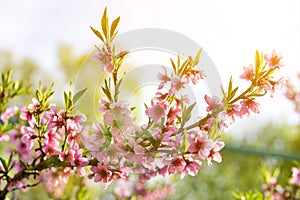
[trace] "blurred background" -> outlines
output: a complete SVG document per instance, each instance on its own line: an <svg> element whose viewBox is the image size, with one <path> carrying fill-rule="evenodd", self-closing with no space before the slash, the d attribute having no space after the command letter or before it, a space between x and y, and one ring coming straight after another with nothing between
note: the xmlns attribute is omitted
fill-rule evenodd
<svg viewBox="0 0 300 200"><path fill-rule="evenodd" d="M254 54L256 49L268 53L275 49L283 54L286 66L282 70L283 74L294 79L296 73L300 71L300 0L269 0L261 1L257 0L247 1L229 0L225 1L219 0L206 1L202 0L189 0L183 1L175 0L153 1L137 0L105 0L74 1L68 0L63 1L55 0L48 1L30 0L25 1L9 0L0 0L0 68L2 72L10 68L14 69L14 76L23 78L35 85L41 80L45 83L55 82L56 93L54 98L61 102L63 98L62 91L68 88L69 81L75 79L80 69L85 66L98 67L96 62L88 59L99 42L90 30L89 26L100 28L99 22L104 8L108 6L108 13L111 19L121 16L121 21L119 27L119 33L140 28L160 28L172 30L187 36L202 46L214 62L225 85L232 74L236 85L246 84L238 80L244 66L254 62ZM223 138L228 144L241 149L257 149L256 153L247 153L230 148L223 151L224 159L222 164L211 167L203 167L196 178L189 177L175 183L178 190L172 199L196 199L200 196L204 199L230 199L232 190L246 190L257 187L259 190L263 181L258 170L260 165L266 165L271 168L275 166L283 166L283 175L289 176L292 162L288 157L263 157L261 152L278 152L295 154L299 153L299 114L293 112L293 105L285 98L283 94L277 93L273 99L266 97L261 102L261 113L246 119L238 120L228 131ZM86 70L81 75L83 80L91 80L93 76L92 71ZM23 197L31 198L29 193ZM38 190L43 190L41 186Z"/></svg>

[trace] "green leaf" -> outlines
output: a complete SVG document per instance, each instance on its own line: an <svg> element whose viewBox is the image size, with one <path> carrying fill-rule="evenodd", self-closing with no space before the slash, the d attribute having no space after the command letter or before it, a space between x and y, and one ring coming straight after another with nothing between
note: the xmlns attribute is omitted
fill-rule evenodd
<svg viewBox="0 0 300 200"><path fill-rule="evenodd" d="M91 29L98 38L103 42L105 42L100 32L92 27L90 26Z"/></svg>
<svg viewBox="0 0 300 200"><path fill-rule="evenodd" d="M188 137L188 133L186 129L184 129L183 132L183 140L179 148L179 150L182 154L183 153L187 152L189 146Z"/></svg>
<svg viewBox="0 0 300 200"><path fill-rule="evenodd" d="M6 172L8 171L8 167L6 163L5 158L4 160L1 156L0 158L0 162L1 160L2 165Z"/></svg>
<svg viewBox="0 0 300 200"><path fill-rule="evenodd" d="M231 100L235 95L238 90L238 87L237 87L231 92L230 97Z"/></svg>
<svg viewBox="0 0 300 200"><path fill-rule="evenodd" d="M112 22L111 27L110 33L110 37L113 38L115 34L115 31L117 27L120 20L120 17L117 18Z"/></svg>
<svg viewBox="0 0 300 200"><path fill-rule="evenodd" d="M9 156L8 160L7 161L7 165L9 166L12 160L13 154L14 156L14 151L12 151Z"/></svg>
<svg viewBox="0 0 300 200"><path fill-rule="evenodd" d="M85 88L81 90L74 95L73 99L73 103L76 104L77 101L81 98L88 88Z"/></svg>
<svg viewBox="0 0 300 200"><path fill-rule="evenodd" d="M188 134L186 129L184 129L184 133L183 131L184 135L183 140L184 148L183 149L185 153L188 149L189 145L188 138Z"/></svg>
<svg viewBox="0 0 300 200"><path fill-rule="evenodd" d="M69 100L68 96L66 92L64 92L64 99L65 107L68 108L69 104L68 106Z"/></svg>
<svg viewBox="0 0 300 200"><path fill-rule="evenodd" d="M196 104L196 103L195 101L192 105L187 108L183 108L182 117L182 123L184 124L190 119L191 115L191 113L193 109Z"/></svg>

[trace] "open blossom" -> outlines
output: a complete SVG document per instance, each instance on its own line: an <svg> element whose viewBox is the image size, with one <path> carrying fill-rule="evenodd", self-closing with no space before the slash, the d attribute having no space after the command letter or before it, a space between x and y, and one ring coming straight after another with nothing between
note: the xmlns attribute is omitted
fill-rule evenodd
<svg viewBox="0 0 300 200"><path fill-rule="evenodd" d="M158 79L162 81L161 82L158 88L158 90L162 89L167 82L171 80L169 76L168 78L167 72L165 68L163 68L164 70L164 74L160 73L158 73Z"/></svg>
<svg viewBox="0 0 300 200"><path fill-rule="evenodd" d="M281 67L285 65L284 64L282 60L283 56L279 53L277 53L274 49L271 55L265 54L264 57L265 61L269 63L268 66L271 68L273 68L277 66Z"/></svg>
<svg viewBox="0 0 300 200"><path fill-rule="evenodd" d="M213 140L209 139L208 140L208 135L205 133L195 131L191 131L190 136L188 139L189 139L190 146L188 147L188 151L192 153L197 153L200 159L206 159L210 154L211 149L213 148L214 144Z"/></svg>
<svg viewBox="0 0 300 200"><path fill-rule="evenodd" d="M220 102L219 98L215 96L211 97L210 97L207 95L205 95L204 98L206 102L208 105L207 109L205 110L208 112L212 111L212 112L222 109L224 107L223 103Z"/></svg>
<svg viewBox="0 0 300 200"><path fill-rule="evenodd" d="M212 164L212 160L216 161L216 162L220 163L222 162L222 158L219 152L225 145L225 143L223 142L218 141L217 143L216 141L213 147L210 151L210 153L208 157L207 156L208 166L211 166Z"/></svg>
<svg viewBox="0 0 300 200"><path fill-rule="evenodd" d="M4 134L0 133L0 142L5 142L9 141L9 136L6 134Z"/></svg>
<svg viewBox="0 0 300 200"><path fill-rule="evenodd" d="M26 144L26 146L30 149L32 149L35 144L37 137L36 133L35 135L35 131L34 129L30 127L22 126L20 130L23 135L22 138L22 142Z"/></svg>
<svg viewBox="0 0 300 200"><path fill-rule="evenodd" d="M260 104L251 99L245 99L240 102L241 107L240 114L243 115L247 114L248 115L250 114L250 110L255 113L259 113L259 106Z"/></svg>
<svg viewBox="0 0 300 200"><path fill-rule="evenodd" d="M156 102L156 103L152 100L151 104L153 105L147 109L145 110L147 111L145 111L147 115L151 118L153 118L154 122L157 123L158 123L159 120L167 115L168 112L167 111L168 107L167 102L163 101Z"/></svg>
<svg viewBox="0 0 300 200"><path fill-rule="evenodd" d="M71 147L67 149L65 153L61 153L59 156L61 161L68 160L71 164L73 166L85 166L89 163L87 158L85 157L83 157L82 153L83 149L79 148L79 145L76 143L74 143Z"/></svg>
<svg viewBox="0 0 300 200"><path fill-rule="evenodd" d="M42 144L43 151L47 154L45 155L59 155L60 152L59 147L60 147L59 145L60 143L59 142L61 138L60 134L58 134L55 130L55 128L53 128L49 130L45 133L45 139Z"/></svg>
<svg viewBox="0 0 300 200"><path fill-rule="evenodd" d="M234 104L231 108L227 109L225 113L226 114L226 118L228 118L229 122L229 124L232 124L236 119L236 117L241 117L242 115L240 113L240 105L236 104Z"/></svg>
<svg viewBox="0 0 300 200"><path fill-rule="evenodd" d="M172 77L171 78L171 89L169 91L169 95L171 96L173 95L180 90L184 88L184 86L186 83L187 82L183 82L180 78L181 77L174 76Z"/></svg>
<svg viewBox="0 0 300 200"><path fill-rule="evenodd" d="M293 167L292 170L292 178L290 179L290 183L293 185L300 186L300 169L295 167Z"/></svg>
<svg viewBox="0 0 300 200"><path fill-rule="evenodd" d="M114 178L113 176L113 172L111 168L110 170L110 167L106 165L103 165L99 162L97 166L93 166L92 165L91 170L94 174L93 175L94 178L93 178L95 182L99 182L102 181L103 183L104 189L106 189L111 182L112 182ZM90 177L92 177L91 175Z"/></svg>
<svg viewBox="0 0 300 200"><path fill-rule="evenodd" d="M186 163L186 165L184 169L182 175L181 173L181 177L182 179L184 175L189 174L191 176L195 176L197 175L199 170L202 166L202 162L199 160L193 158L195 157L191 154L185 154L184 156Z"/></svg>
<svg viewBox="0 0 300 200"><path fill-rule="evenodd" d="M122 101L122 102L115 103L111 103L109 106L109 109L106 110L104 115L103 116L103 120L106 125L111 127L111 129L110 130L116 140L120 133L125 131L132 126L132 125L134 121L136 119L130 116L131 112L131 110L127 107L126 103Z"/></svg>
<svg viewBox="0 0 300 200"><path fill-rule="evenodd" d="M10 107L5 110L1 115L0 119L1 117L1 119L4 123L8 121L8 119L15 115L17 110L18 110L18 107L16 106L12 106L14 107Z"/></svg>
<svg viewBox="0 0 300 200"><path fill-rule="evenodd" d="M255 76L254 74L253 65L251 64L247 67L243 67L244 71L243 74L240 75L240 77L241 79L250 80L250 81L253 80L254 76Z"/></svg>
<svg viewBox="0 0 300 200"><path fill-rule="evenodd" d="M168 166L165 167L167 167L167 171L169 175L177 173L180 174L182 173L186 166L186 163L183 157L181 156L177 156L173 159L175 160Z"/></svg>
<svg viewBox="0 0 300 200"><path fill-rule="evenodd" d="M50 129L55 127L57 128L61 128L65 126L66 124L66 111L64 110L57 111L57 109L55 105L53 104L51 105L50 106L50 111L43 113L43 117L42 118L44 122L44 123L48 122L48 124L47 128Z"/></svg>
<svg viewBox="0 0 300 200"><path fill-rule="evenodd" d="M170 107L169 111L167 115L167 119L168 123L172 123L176 122L178 116L180 116L182 111L180 102L178 101L175 102L170 105Z"/></svg>
<svg viewBox="0 0 300 200"><path fill-rule="evenodd" d="M35 118L31 112L32 111L27 110L24 106L21 106L20 109L21 113L20 114L20 118L23 120L28 122L31 127L34 127L36 123L36 119Z"/></svg>

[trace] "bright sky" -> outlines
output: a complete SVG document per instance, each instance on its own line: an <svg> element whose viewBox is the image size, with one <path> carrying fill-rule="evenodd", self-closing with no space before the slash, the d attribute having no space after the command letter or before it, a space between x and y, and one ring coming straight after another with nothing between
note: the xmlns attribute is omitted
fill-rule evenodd
<svg viewBox="0 0 300 200"><path fill-rule="evenodd" d="M0 49L9 49L18 57L28 56L34 59L41 65L50 70L54 70L57 66L57 56L56 52L58 45L62 43L71 44L77 52L91 50L98 41L91 32L89 26L99 27L99 20L104 8L107 4L110 18L121 16L121 20L119 28L119 33L140 28L162 28L172 30L185 35L197 42L208 54L216 65L225 84L232 73L235 78L242 72L242 67L253 62L254 53L256 49L267 52L276 49L284 55L286 63L285 74L291 75L300 70L300 0L249 0L245 1L235 0L213 0L209 1L201 0L148 0L91 0L87 1L61 0L42 1L36 0L19 1L15 0L0 0ZM279 98L275 101L263 100L261 114L252 118L254 123L263 119L295 121L296 115L290 114L293 108L283 98ZM244 119L241 124L250 122Z"/></svg>

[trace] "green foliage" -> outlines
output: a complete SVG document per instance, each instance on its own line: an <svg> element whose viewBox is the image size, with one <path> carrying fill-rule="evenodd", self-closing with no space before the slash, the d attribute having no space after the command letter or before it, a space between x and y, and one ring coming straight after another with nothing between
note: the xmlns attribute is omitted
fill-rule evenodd
<svg viewBox="0 0 300 200"><path fill-rule="evenodd" d="M18 96L25 94L29 92L29 87L24 85L22 80L17 81L13 80L12 79L11 74L12 76L12 71L10 70L6 73L1 73L0 93L0 112L3 112L5 108L5 105L12 99Z"/></svg>
<svg viewBox="0 0 300 200"><path fill-rule="evenodd" d="M258 191L254 191L250 190L249 192L233 192L233 196L234 200L264 200L264 197L262 193Z"/></svg>

